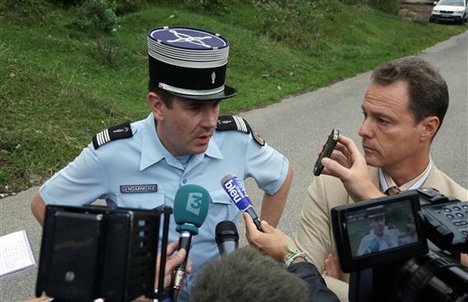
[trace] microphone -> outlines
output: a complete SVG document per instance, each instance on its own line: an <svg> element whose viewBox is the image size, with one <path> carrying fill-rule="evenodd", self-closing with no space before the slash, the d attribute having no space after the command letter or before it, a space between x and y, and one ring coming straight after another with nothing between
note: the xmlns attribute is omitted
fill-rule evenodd
<svg viewBox="0 0 468 302"><path fill-rule="evenodd" d="M250 215L258 230L262 231L261 227L261 223L253 207L249 197L246 192L244 188L243 183L239 180L237 176L226 175L221 181L221 185L228 194L233 202L234 202L240 211L246 212Z"/></svg>
<svg viewBox="0 0 468 302"><path fill-rule="evenodd" d="M176 270L174 279L173 290L173 301L177 301L178 296L185 276L185 272L192 236L198 234L198 228L202 225L206 218L208 211L209 203L211 199L207 190L202 187L197 185L190 184L180 187L176 193L174 201L174 208L173 212L176 225L176 231L180 233L179 242L179 250L183 248L187 251L184 261Z"/></svg>
<svg viewBox="0 0 468 302"><path fill-rule="evenodd" d="M218 247L219 253L221 256L229 254L235 251L238 247L238 243L239 235L236 226L232 221L226 220L227 221L222 221L217 224L215 233L216 235L216 242Z"/></svg>

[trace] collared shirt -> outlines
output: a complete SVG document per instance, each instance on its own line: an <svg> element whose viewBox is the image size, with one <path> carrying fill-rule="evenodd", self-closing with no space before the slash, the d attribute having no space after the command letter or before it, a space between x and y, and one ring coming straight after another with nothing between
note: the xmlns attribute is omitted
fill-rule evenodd
<svg viewBox="0 0 468 302"><path fill-rule="evenodd" d="M270 195L276 193L282 185L286 177L288 169L288 160L282 155L268 145L261 146L255 142L252 136L236 131L215 131L205 153L192 155L185 166L163 146L156 133L155 117L151 113L146 119L130 124L134 135L130 138L117 140L102 145L96 151L91 142L75 160L58 172L40 188L40 195L47 204L80 205L93 203L97 199L105 199L108 205L122 207L151 209L162 205L173 206L175 194L182 185L195 184L203 187L209 192L212 200L209 206L208 216L199 230L199 234L193 237L189 257L193 263L193 270L186 281L185 290L195 274L208 260L219 255L215 241L215 227L220 221L227 220L238 222L239 211L220 184L221 179L227 175L236 175L239 179L254 178L259 188ZM169 242L178 240L180 234L175 231L175 223L172 215L169 238Z"/></svg>
<svg viewBox="0 0 468 302"><path fill-rule="evenodd" d="M380 168L378 169L379 173L379 177L380 185L382 192L384 192L389 188L394 186L398 187L402 191L411 190L420 188L422 184L426 181L432 169L433 163L431 158L429 163L423 172L411 180L400 186L397 186L393 179Z"/></svg>
<svg viewBox="0 0 468 302"><path fill-rule="evenodd" d="M357 256L359 256L384 250L395 247L399 246L398 235L398 231L390 229L386 225L384 232L381 236L377 236L372 230L366 235L361 239L361 242L357 251Z"/></svg>

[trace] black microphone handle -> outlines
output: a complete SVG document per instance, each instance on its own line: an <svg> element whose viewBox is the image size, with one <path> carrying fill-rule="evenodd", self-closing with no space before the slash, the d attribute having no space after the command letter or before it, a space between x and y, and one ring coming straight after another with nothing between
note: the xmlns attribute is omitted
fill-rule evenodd
<svg viewBox="0 0 468 302"><path fill-rule="evenodd" d="M186 253L184 261L176 270L175 272L173 288L173 301L177 301L179 292L182 286L185 275L185 269L187 264L189 251L191 246L192 233L191 235L191 233L187 231L183 231L180 235L179 240L179 250L183 248L184 249L186 250Z"/></svg>
<svg viewBox="0 0 468 302"><path fill-rule="evenodd" d="M181 249L185 249L186 251L186 253L184 261L179 267L180 269L183 265L184 271L187 263L189 251L191 247L192 234L188 231L184 231L180 234L179 241L179 250Z"/></svg>
<svg viewBox="0 0 468 302"><path fill-rule="evenodd" d="M235 251L238 247L238 242L237 240L229 239L230 240L225 240L220 243L218 243L218 247L219 253L221 256L229 254Z"/></svg>
<svg viewBox="0 0 468 302"><path fill-rule="evenodd" d="M254 207L249 206L245 211L246 212L250 215L253 220L254 223L259 231L263 232L262 228L261 227L261 222L253 208Z"/></svg>

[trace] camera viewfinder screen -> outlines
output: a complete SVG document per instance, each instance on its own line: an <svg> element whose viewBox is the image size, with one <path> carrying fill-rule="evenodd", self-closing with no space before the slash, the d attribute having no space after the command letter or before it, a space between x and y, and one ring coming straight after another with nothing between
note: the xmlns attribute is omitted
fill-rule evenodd
<svg viewBox="0 0 468 302"><path fill-rule="evenodd" d="M401 200L403 201L393 203L383 204L366 208L362 208L350 211L346 215L348 235L352 256L353 258L357 258L394 249L403 247L419 241L416 225L413 217L417 214L413 210L410 200Z"/></svg>

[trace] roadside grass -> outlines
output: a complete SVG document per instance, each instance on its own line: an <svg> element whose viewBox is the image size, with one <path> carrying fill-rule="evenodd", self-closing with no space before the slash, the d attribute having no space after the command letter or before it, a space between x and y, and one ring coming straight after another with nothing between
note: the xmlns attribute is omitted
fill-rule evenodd
<svg viewBox="0 0 468 302"><path fill-rule="evenodd" d="M148 5L138 11L121 16L119 27L111 35L93 36L69 26L75 17L72 9L63 9L50 6L39 6L32 11L0 12L0 113L0 193L11 193L39 184L69 162L87 145L94 134L112 125L145 117L149 113L146 102L147 72L146 36L150 28L168 25L179 25L202 28L222 33L231 41L227 83L238 89L238 97L222 102L222 113L235 113L266 106L289 96L313 90L370 69L390 59L417 53L429 46L466 30L466 26L446 25L413 22L362 6L352 6L330 0L328 9L319 10L325 6L310 7L310 19L275 21L284 26L283 33L275 32L279 27L272 22L277 11L241 3L219 16L205 14L187 9L183 5L160 4Z"/></svg>

